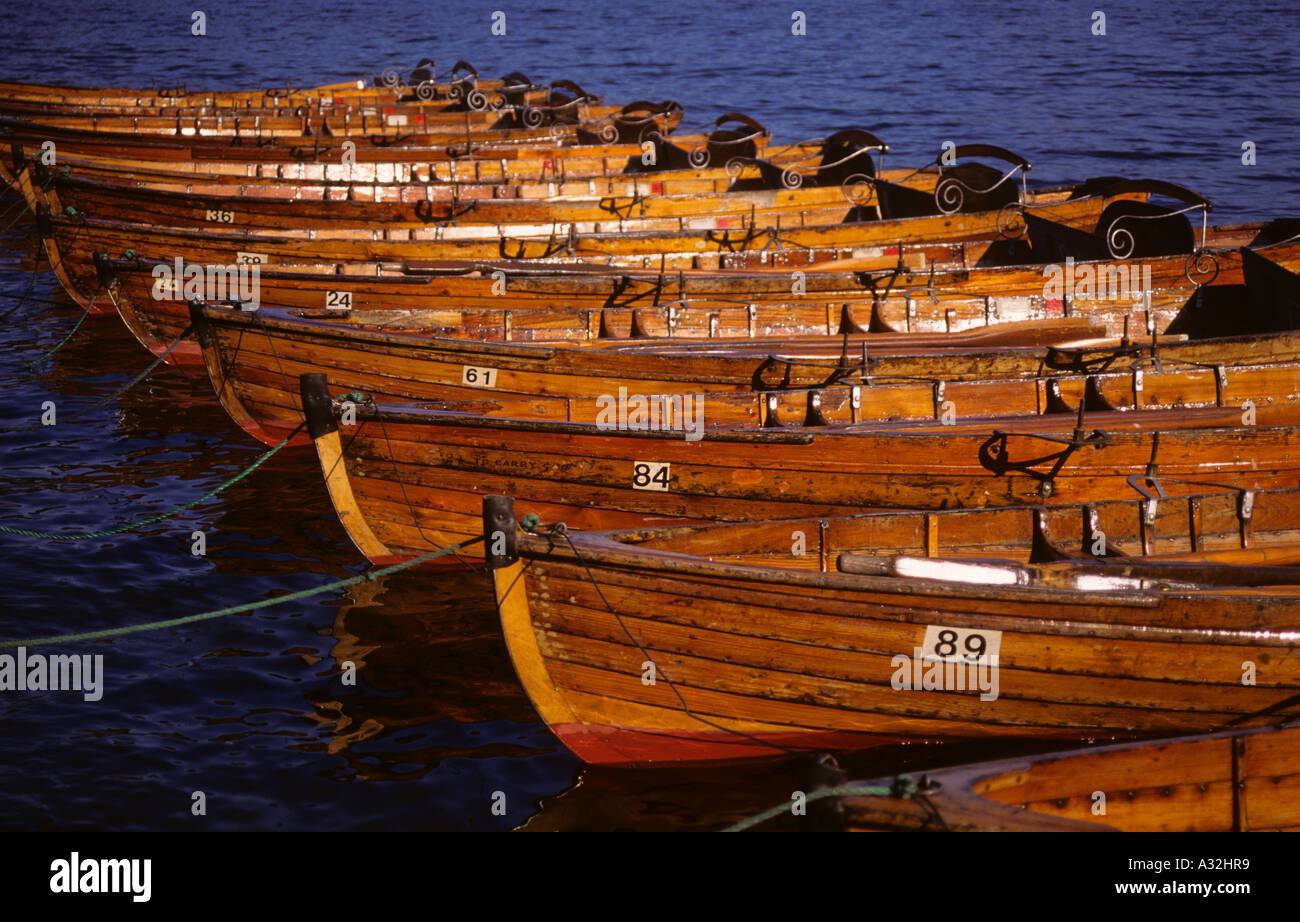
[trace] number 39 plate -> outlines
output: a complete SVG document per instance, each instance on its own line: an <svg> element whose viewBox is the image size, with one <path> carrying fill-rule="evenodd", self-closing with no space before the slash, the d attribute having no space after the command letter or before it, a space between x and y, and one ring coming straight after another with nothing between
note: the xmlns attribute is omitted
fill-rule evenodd
<svg viewBox="0 0 1300 922"><path fill-rule="evenodd" d="M921 657L933 657L946 661L975 663L1000 654L1001 631L981 629L960 629L928 624L922 644Z"/></svg>

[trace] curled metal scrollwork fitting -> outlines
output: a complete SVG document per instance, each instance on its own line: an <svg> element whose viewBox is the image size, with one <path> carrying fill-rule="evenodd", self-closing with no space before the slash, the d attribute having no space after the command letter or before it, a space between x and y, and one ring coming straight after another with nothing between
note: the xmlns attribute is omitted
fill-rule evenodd
<svg viewBox="0 0 1300 922"><path fill-rule="evenodd" d="M1136 239L1131 231L1120 225L1126 216L1121 216L1114 221L1107 230L1106 239L1108 251L1115 259L1125 259L1131 256L1136 248Z"/></svg>
<svg viewBox="0 0 1300 922"><path fill-rule="evenodd" d="M1027 229L1027 223L1022 202L1010 202L1003 206L999 211L996 218L996 227L1000 236L1009 239L1016 239L1024 236Z"/></svg>
<svg viewBox="0 0 1300 922"><path fill-rule="evenodd" d="M487 95L478 89L474 89L466 96L466 104L472 111L481 112L487 109L488 105Z"/></svg>
<svg viewBox="0 0 1300 922"><path fill-rule="evenodd" d="M1189 255L1185 267L1185 275L1192 284L1200 286L1212 283L1218 276L1220 269L1220 265L1216 255L1210 252L1198 249Z"/></svg>
<svg viewBox="0 0 1300 922"><path fill-rule="evenodd" d="M522 113L522 120L525 126L532 128L536 128L541 126L545 119L545 115L542 110L536 107L526 107Z"/></svg>
<svg viewBox="0 0 1300 922"><path fill-rule="evenodd" d="M846 178L841 184L841 191L847 201L854 206L864 206L870 203L874 195L874 181L864 173L856 173Z"/></svg>
<svg viewBox="0 0 1300 922"><path fill-rule="evenodd" d="M732 157L726 163L724 169L728 178L734 181L740 177L750 161L742 157Z"/></svg>
<svg viewBox="0 0 1300 922"><path fill-rule="evenodd" d="M448 97L449 99L458 101L464 98L466 91L464 86L459 83L452 83L448 90Z"/></svg>
<svg viewBox="0 0 1300 922"><path fill-rule="evenodd" d="M692 167L698 169L703 169L709 165L711 158L710 152L707 143L701 142L691 148L688 154L688 160Z"/></svg>
<svg viewBox="0 0 1300 922"><path fill-rule="evenodd" d="M788 168L782 172L781 180L784 187L791 190L800 188L803 184L804 179L803 175Z"/></svg>
<svg viewBox="0 0 1300 922"><path fill-rule="evenodd" d="M503 93L497 92L492 95L488 106L495 111L499 111L503 109L508 105L508 101Z"/></svg>
<svg viewBox="0 0 1300 922"><path fill-rule="evenodd" d="M615 144L618 140L619 133L617 125L612 122L606 122L599 127L597 131L598 136L605 144Z"/></svg>
<svg viewBox="0 0 1300 922"><path fill-rule="evenodd" d="M940 212L946 215L954 214L960 211L964 204L964 184L959 180L953 177L948 177L939 182L935 188L934 199Z"/></svg>
<svg viewBox="0 0 1300 922"><path fill-rule="evenodd" d="M396 69L390 68L383 72L381 79L383 85L390 88L399 86L402 82L401 76Z"/></svg>
<svg viewBox="0 0 1300 922"><path fill-rule="evenodd" d="M422 101L429 101L435 98L436 92L435 84L431 82L425 81L416 86L415 93L416 97Z"/></svg>

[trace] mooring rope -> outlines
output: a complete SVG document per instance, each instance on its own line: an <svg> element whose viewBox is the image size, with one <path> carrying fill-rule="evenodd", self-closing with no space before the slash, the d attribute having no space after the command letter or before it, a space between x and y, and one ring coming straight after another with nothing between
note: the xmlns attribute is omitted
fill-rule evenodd
<svg viewBox="0 0 1300 922"><path fill-rule="evenodd" d="M22 295L2 292L0 292L0 299L21 300L26 300L28 303L55 306L66 305L66 299L26 298ZM6 314L0 314L0 319L8 315Z"/></svg>
<svg viewBox="0 0 1300 922"><path fill-rule="evenodd" d="M77 541L112 536L163 520L195 506L219 494L252 473L289 443L292 438L306 426L305 422L300 424L278 444L267 451L241 472L211 490L197 499L177 507L166 513L146 518L130 524L106 531L79 534L53 533L18 529L0 525L0 532L15 535L57 541Z"/></svg>
<svg viewBox="0 0 1300 922"><path fill-rule="evenodd" d="M192 324L175 340L148 366L124 386L93 404L69 416L65 417L64 421L78 420L107 404L119 398L144 379L164 361L167 357L193 330ZM0 434L35 431L50 428L43 424L33 426L4 428L0 428Z"/></svg>
<svg viewBox="0 0 1300 922"><path fill-rule="evenodd" d="M86 641L120 636L128 634L177 626L260 609L318 595L365 582L370 582L385 576L425 563L441 556L461 550L484 539L479 536L428 554L350 578L336 581L311 589L303 590L282 596L182 617L102 630L29 639L0 641L0 648L6 648Z"/></svg>
<svg viewBox="0 0 1300 922"><path fill-rule="evenodd" d="M82 314L67 335L55 346L35 359L24 364L23 368L30 368L51 357L61 349L66 343L70 341L90 314L97 298L103 289L102 283L89 301Z"/></svg>
<svg viewBox="0 0 1300 922"><path fill-rule="evenodd" d="M0 229L0 234L6 233L17 224L19 220L27 214L25 207L26 203L25 199L19 199L15 206L20 208L19 214L8 224L2 229ZM0 219L6 217L12 212L13 208L5 210L4 215L0 215Z"/></svg>
<svg viewBox="0 0 1300 922"><path fill-rule="evenodd" d="M0 320L5 319L27 303L30 295L34 288L39 273L41 260L44 250L43 244L37 246L32 274L26 289L20 297L6 294L5 297L18 297L18 303L1 315Z"/></svg>
<svg viewBox="0 0 1300 922"><path fill-rule="evenodd" d="M161 354L142 371L123 387L105 397L88 407L72 415L65 418L65 420L77 420L119 398L143 380L168 358L172 351L178 346L193 332L194 326L192 322Z"/></svg>
<svg viewBox="0 0 1300 922"><path fill-rule="evenodd" d="M829 797L867 796L882 797L888 796L899 797L910 797L912 792L907 790L896 791L888 787L858 784L850 784L834 787L819 789L806 794L805 803L816 801ZM746 819L720 830L722 832L741 832L788 812L793 808L791 802L775 806Z"/></svg>

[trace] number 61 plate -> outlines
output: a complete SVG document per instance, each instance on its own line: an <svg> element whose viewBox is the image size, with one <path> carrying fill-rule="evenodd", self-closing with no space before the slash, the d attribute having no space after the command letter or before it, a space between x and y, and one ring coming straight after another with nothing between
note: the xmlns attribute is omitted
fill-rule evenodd
<svg viewBox="0 0 1300 922"><path fill-rule="evenodd" d="M932 657L946 661L974 663L1000 654L1001 631L982 629L961 629L928 624L921 648L921 657Z"/></svg>

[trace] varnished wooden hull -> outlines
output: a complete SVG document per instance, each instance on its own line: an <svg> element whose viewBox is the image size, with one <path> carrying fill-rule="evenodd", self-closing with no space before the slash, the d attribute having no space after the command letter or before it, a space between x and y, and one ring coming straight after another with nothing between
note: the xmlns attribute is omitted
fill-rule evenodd
<svg viewBox="0 0 1300 922"><path fill-rule="evenodd" d="M255 162L309 162L341 164L344 142L354 143L357 162L416 162L446 159L448 147L468 148L482 143L539 142L580 141L572 125L552 125L536 128L444 128L414 132L403 126L383 127L382 123L366 135L305 137L298 133L259 136L251 119L240 134L226 137L158 134L146 135L116 134L0 118L0 142L39 151L44 140L54 141L58 149L74 156L134 157L143 160L183 161L228 159ZM0 175L13 182L11 157L0 161ZM669 116L670 129L680 123L680 111Z"/></svg>
<svg viewBox="0 0 1300 922"><path fill-rule="evenodd" d="M174 227L291 229L362 228L419 228L442 222L455 223L458 233L468 236L477 225L484 237L522 236L512 225L539 223L556 236L568 237L572 223L579 222L576 233L633 232L645 229L682 230L688 227L681 219L698 218L698 227L720 231L777 226L791 227L838 223L855 213L838 187L669 196L651 194L654 173L632 180L645 187L646 195L542 199L530 198L474 197L459 189L440 189L435 185L386 186L349 188L301 187L286 182L256 195L245 189L216 186L207 191L178 188L150 188L96 181L56 180L53 186L63 207L73 207L78 214ZM531 178L551 173L542 165Z"/></svg>
<svg viewBox="0 0 1300 922"><path fill-rule="evenodd" d="M363 80L351 80L305 88L271 88L251 90L188 89L183 87L109 88L95 86L46 84L16 81L0 81L0 98L45 103L144 105L242 106L249 104L297 104L316 105L325 100L355 102L391 102L414 93L412 87L369 85ZM467 88L477 88L491 92L508 87L504 79L479 79L464 68L465 76L455 81L431 84L432 98L445 98L455 93L463 96Z"/></svg>
<svg viewBox="0 0 1300 922"><path fill-rule="evenodd" d="M290 114L275 114L281 107L273 107L267 115L261 108L243 109L221 108L214 112L194 108L187 112L166 106L163 111L132 107L126 112L107 112L71 107L48 107L35 116L29 109L17 114L21 118L33 118L33 123L60 129L90 131L113 137L170 136L216 138L254 135L254 122L261 137L363 137L386 129L403 128L420 137L443 130L463 134L466 128L481 130L524 127L523 106L508 106L499 110L488 107L478 111L461 108L449 109L445 103L412 102L323 108L299 106ZM594 123L621 114L622 106L603 105L598 96L593 100L566 100L567 104L529 106L536 114L532 126Z"/></svg>
<svg viewBox="0 0 1300 922"><path fill-rule="evenodd" d="M1026 416L1073 411L1078 406L1153 409L1172 407L1266 405L1292 402L1300 392L1300 340L1292 334L1163 344L1160 369L1145 361L1127 369L1135 353L1112 342L1113 371L1104 368L1105 344L1092 347L1093 367L1054 359L1042 344L1089 336L1087 327L999 325L974 338L965 333L931 337L887 334L824 340L710 343L710 351L655 350L649 341L631 349L519 344L510 346L384 331L370 326L264 308L255 313L211 306L190 313L215 391L229 415L254 437L273 445L303 419L297 383L303 373L327 373L336 388L366 393L382 404L409 401L491 401L496 414L595 422L600 395L737 393L733 401L716 400L708 407L713 424L761 421L775 426L804 420L813 408L829 423L995 416ZM1204 367L1183 364L1211 357ZM476 369L473 382L466 383L466 369ZM478 375L491 375L489 387ZM869 353L869 370L860 362Z"/></svg>
<svg viewBox="0 0 1300 922"><path fill-rule="evenodd" d="M1025 258L1016 241L1000 240L997 212L977 213L761 231L705 230L578 237L575 241L533 237L513 243L447 238L437 229L397 232L409 240L340 239L367 235L352 232L315 240L259 234L206 233L184 229L144 228L139 225L52 214L48 222L47 252L66 289L84 304L100 284L92 260L96 251L118 256L127 251L159 257L180 256L188 263L231 264L246 250L260 254L263 270L302 260L343 259L350 261L496 257L519 252L533 257L573 246L576 254L610 253L597 258L624 263L623 268L678 269L699 265L720 268L787 267L787 273L749 281L729 277L710 284L703 276L672 274L637 285L616 269L604 280L592 275L572 280L506 280L506 302L539 290L561 293L575 309L583 297L600 299L589 308L640 302L649 306L713 292L730 305L729 313L744 314L745 306L737 301L779 295L788 315L800 310L820 312L821 330L829 323L833 333L841 326L843 296L871 297L872 287L888 286L892 268L912 262L970 265L996 252L998 258ZM291 284L275 288L276 275L264 271L262 278L264 302L286 306L325 307L325 291L339 288L335 281L322 291L315 280L293 279ZM405 306L371 290L359 267L348 281L354 308ZM1058 205L1060 218L1085 223L1103 206L1100 199L1091 197ZM636 335L673 335L674 317L648 318ZM807 271L813 259L820 270L834 259L850 259L838 279ZM478 287L480 303L498 310L505 304L490 284ZM805 272L803 305L792 304L794 270ZM459 300L476 295L469 279L445 289ZM866 330L872 322L869 310L860 319L849 319L850 328ZM885 272L885 278L873 281L854 274L866 271ZM822 292L836 292L835 304L815 301ZM489 338L509 338L485 330L473 335ZM765 246L778 238L782 246L769 253ZM28 188L33 205L37 194ZM431 285L420 296L429 298Z"/></svg>
<svg viewBox="0 0 1300 922"><path fill-rule="evenodd" d="M190 186L225 186L227 193L265 187L291 183L303 189L304 197L312 191L312 183L322 188L343 186L355 200L363 198L368 184L420 184L441 181L464 184L551 179L562 183L568 174L570 161L578 161L582 173L613 172L614 158L621 158L625 167L633 156L640 162L642 147L632 144L576 144L566 140L542 139L505 143L484 142L466 150L464 145L410 150L385 148L368 149L355 163L266 160L244 157L209 160L151 160L127 156L63 154L59 160L74 176L111 182ZM674 135L673 142L688 147L706 142L706 134ZM498 198L512 191L498 188Z"/></svg>
<svg viewBox="0 0 1300 922"><path fill-rule="evenodd" d="M605 393L674 394L749 390L768 382L774 390L814 386L836 377L843 342L833 339L760 343L719 341L716 354L657 354L648 350L531 344L509 345L386 332L358 324L340 324L323 317L304 319L284 310L264 308L254 314L211 306L191 312L206 367L218 397L232 418L258 439L273 445L302 420L297 381L303 373L328 372L337 386L370 394L380 401L491 400L497 410L552 419L591 419L591 400ZM973 364L977 358L958 351L1002 346L1008 355L980 353L989 362L1018 357L1024 369L1040 367L1045 351L1034 346L1090 335L1090 327L1070 323L1025 327L1009 325L972 337L855 336L847 344L853 355L868 348L875 361L872 369L887 376L893 367L921 373L949 365L960 356ZM849 411L850 388L826 394L826 412ZM780 412L807 401L808 392L794 391L782 396ZM756 401L740 397L731 409L737 420L747 418ZM465 382L468 367L492 375L491 387ZM773 363L767 352L803 352L807 359ZM921 405L921 394L909 393L890 400L891 406ZM870 414L877 401L874 390L863 405Z"/></svg>
<svg viewBox="0 0 1300 922"><path fill-rule="evenodd" d="M1293 723L1282 727L1112 745L948 768L908 780L882 778L853 785L863 787L895 787L898 796L847 796L838 802L834 824L854 830L1219 832L1300 831L1300 727ZM918 779L924 800L905 794ZM1195 860L1191 869L1203 870Z"/></svg>
<svg viewBox="0 0 1300 922"><path fill-rule="evenodd" d="M936 513L903 528L864 517L605 535L520 535L517 560L507 553L492 563L502 625L516 670L537 711L566 746L588 762L618 765L776 757L799 751L861 748L896 740L1000 738L1096 738L1208 732L1225 726L1262 727L1299 714L1300 587L1182 589L1148 584L1095 591L1073 588L979 585L925 577L871 576L835 571L838 549L853 543L875 553L925 553L926 544L953 540L946 520L961 514ZM945 631L997 643L997 659L983 658L984 674L913 686L914 666ZM1238 496L1199 501L1197 523L1215 522L1190 538L1192 548L1241 546ZM979 557L1011 556L1012 515L1028 520L1034 509L999 510L988 525L955 526ZM1114 542L1141 554L1142 502L1091 506ZM1168 500L1152 529L1174 555L1186 546L1187 501ZM489 514L487 540L514 522ZM1294 497L1279 504L1295 514ZM1062 515L1077 522L1078 508Z"/></svg>
<svg viewBox="0 0 1300 922"><path fill-rule="evenodd" d="M327 385L318 375L303 382L317 397L304 402L332 496L353 541L374 562L411 557L478 533L477 506L482 494L512 495L549 521L564 521L576 529L618 528L678 521L741 521L839 514L872 508L955 508L1092 501L1130 495L1129 477L1144 477L1154 464L1174 494L1190 491L1178 479L1245 487L1292 487L1300 483L1300 408L1259 408L1245 427L1242 409L1089 413L1079 433L1071 415L1025 419L963 419L953 426L868 424L843 427L758 428L760 407L753 404L754 425L709 429L706 396L694 406L700 426L680 413L674 429L628 429L607 413L595 424L497 417L490 396L454 409L373 407L361 396L345 436L329 431Z"/></svg>

